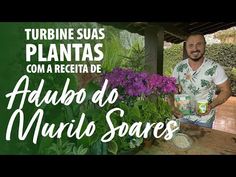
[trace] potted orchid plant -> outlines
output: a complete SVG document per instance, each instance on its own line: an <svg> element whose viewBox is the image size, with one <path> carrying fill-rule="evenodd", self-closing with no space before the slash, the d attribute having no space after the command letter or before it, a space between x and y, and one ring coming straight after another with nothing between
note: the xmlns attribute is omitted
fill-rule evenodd
<svg viewBox="0 0 236 177"><path fill-rule="evenodd" d="M111 72L107 73L102 76L102 82L106 79L108 80L108 84L110 89L117 88L119 92L119 100L116 104L120 107L126 112L124 119L131 124L134 122L144 122L142 123L151 122L164 122L168 119L172 117L171 109L166 100L167 95L176 93L176 82L175 78L171 77L167 77L156 74L152 74L145 72L136 72L130 69L118 68L114 68ZM129 144L128 148L134 148L141 145L144 141L133 137L128 137L129 142L126 141L126 144Z"/></svg>

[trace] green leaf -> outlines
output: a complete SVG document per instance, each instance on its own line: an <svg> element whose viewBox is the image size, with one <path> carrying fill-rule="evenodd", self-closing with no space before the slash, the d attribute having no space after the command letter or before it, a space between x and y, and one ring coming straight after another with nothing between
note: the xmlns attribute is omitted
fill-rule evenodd
<svg viewBox="0 0 236 177"><path fill-rule="evenodd" d="M147 105L147 109L149 109L151 111L156 112L157 108L156 110L156 105L154 103L150 102L149 101Z"/></svg>
<svg viewBox="0 0 236 177"><path fill-rule="evenodd" d="M76 147L73 147L72 151L75 156L77 154L77 150Z"/></svg>
<svg viewBox="0 0 236 177"><path fill-rule="evenodd" d="M141 145L143 142L143 138L137 138L135 142L135 144L137 147Z"/></svg>
<svg viewBox="0 0 236 177"><path fill-rule="evenodd" d="M66 114L66 119L68 122L74 119L73 111L72 110L70 106L65 106Z"/></svg>
<svg viewBox="0 0 236 177"><path fill-rule="evenodd" d="M108 151L112 153L113 154L117 154L118 148L118 146L116 142L114 141L110 141L108 144Z"/></svg>
<svg viewBox="0 0 236 177"><path fill-rule="evenodd" d="M124 102L120 102L119 104L120 105L118 106L126 112L130 109Z"/></svg>
<svg viewBox="0 0 236 177"><path fill-rule="evenodd" d="M135 106L131 108L131 112L133 115L134 116L138 118L140 118L141 114L140 115L140 111L137 105L133 105Z"/></svg>
<svg viewBox="0 0 236 177"><path fill-rule="evenodd" d="M39 152L40 154L44 154L46 150L47 149L52 145L53 141L53 139L48 137L44 137L46 138L42 138L41 142L40 140L39 148Z"/></svg>
<svg viewBox="0 0 236 177"><path fill-rule="evenodd" d="M85 155L87 153L88 149L89 148L84 148L83 145L80 145L77 151L77 155Z"/></svg>
<svg viewBox="0 0 236 177"><path fill-rule="evenodd" d="M129 143L129 147L132 149L136 147L135 144L135 142L131 141Z"/></svg>
<svg viewBox="0 0 236 177"><path fill-rule="evenodd" d="M64 153L66 155L71 155L72 153L72 148L68 146L65 150Z"/></svg>
<svg viewBox="0 0 236 177"><path fill-rule="evenodd" d="M93 82L89 82L85 89L86 89L86 96L85 101L91 100L94 93L96 91L100 89L100 86L96 84Z"/></svg>

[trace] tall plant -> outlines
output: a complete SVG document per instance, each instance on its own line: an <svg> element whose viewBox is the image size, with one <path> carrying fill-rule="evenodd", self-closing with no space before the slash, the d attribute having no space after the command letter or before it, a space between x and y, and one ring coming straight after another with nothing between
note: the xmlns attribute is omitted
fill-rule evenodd
<svg viewBox="0 0 236 177"><path fill-rule="evenodd" d="M120 66L123 61L122 62L122 57L126 52L126 50L121 44L119 36L115 34L110 34L110 36L106 39L105 39L103 44L104 44L103 50L104 54L104 58L103 60L102 67L104 71L110 71L114 68Z"/></svg>
<svg viewBox="0 0 236 177"><path fill-rule="evenodd" d="M124 56L124 61L125 61L123 65L123 67L131 68L136 71L143 71L145 67L145 52L144 47L142 47L139 41L136 41L132 46L129 51L127 55L128 56Z"/></svg>

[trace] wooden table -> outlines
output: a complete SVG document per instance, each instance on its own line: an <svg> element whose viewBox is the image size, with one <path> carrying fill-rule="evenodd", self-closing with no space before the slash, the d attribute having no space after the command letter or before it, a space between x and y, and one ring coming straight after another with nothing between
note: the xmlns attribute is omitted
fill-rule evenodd
<svg viewBox="0 0 236 177"><path fill-rule="evenodd" d="M140 151L136 154L141 155L208 155L231 154L236 154L236 134L232 134L212 129L196 126L188 124L181 124L180 131L180 132L185 134L189 136L192 140L192 146L190 149L186 150L181 149L175 146L171 140L167 141L163 139L156 139L154 143L151 147L145 147Z"/></svg>

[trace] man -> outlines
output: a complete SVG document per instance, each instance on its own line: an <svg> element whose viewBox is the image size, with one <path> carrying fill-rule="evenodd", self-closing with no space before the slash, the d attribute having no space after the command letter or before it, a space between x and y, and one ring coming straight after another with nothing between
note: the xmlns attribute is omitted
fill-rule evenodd
<svg viewBox="0 0 236 177"><path fill-rule="evenodd" d="M221 65L211 60L204 57L206 44L205 38L203 34L196 33L188 36L186 40L186 49L188 56L188 58L178 63L174 69L173 74L177 81L177 85L181 92L190 96L192 101L196 103L197 100L208 100L208 108L206 113L202 114L195 112L190 115L183 115L174 105L172 99L173 112L176 117L181 118L180 120L181 122L190 123L201 126L212 128L213 122L215 118L215 108L219 105L225 102L231 95L231 91L229 79L226 75L224 70ZM220 91L219 95L215 99L215 93L217 87Z"/></svg>

